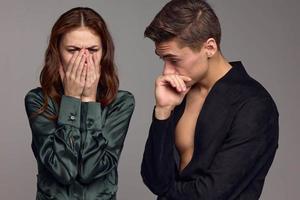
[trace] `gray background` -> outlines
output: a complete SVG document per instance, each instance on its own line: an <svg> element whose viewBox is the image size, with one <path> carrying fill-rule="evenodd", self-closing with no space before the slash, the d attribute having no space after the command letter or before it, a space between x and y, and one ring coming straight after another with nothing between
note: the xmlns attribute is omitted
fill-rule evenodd
<svg viewBox="0 0 300 200"><path fill-rule="evenodd" d="M120 200L150 200L154 197L143 184L139 174L140 164L148 129L150 125L153 105L153 80L161 72L162 64L154 53L152 41L143 38L144 29L155 15L166 2L165 0L111 0L83 1L57 0L45 1L22 0L18 1L1 1L0 12L1 31L0 44L0 83L1 101L0 108L1 114L0 163L0 199L7 200L22 199L27 200L34 199L36 188L36 163L30 147L31 141L31 134L24 108L24 96L30 89L38 86L38 79L51 27L60 14L73 7L81 5L91 7L99 12L107 22L113 36L116 47L116 60L118 65L122 89L130 90L136 97L136 109L134 113L119 165L119 191L118 196ZM299 0L254 0L250 1L242 0L209 0L219 17L223 28L222 51L229 60L242 60L248 72L265 86L273 96L278 106L280 114L280 137L279 148L274 162L268 175L261 199L284 200L292 200L299 199L300 162L299 157L300 150L298 143L300 138L298 131L300 106L299 101L299 77L300 73L298 60L300 56L299 29Z"/></svg>

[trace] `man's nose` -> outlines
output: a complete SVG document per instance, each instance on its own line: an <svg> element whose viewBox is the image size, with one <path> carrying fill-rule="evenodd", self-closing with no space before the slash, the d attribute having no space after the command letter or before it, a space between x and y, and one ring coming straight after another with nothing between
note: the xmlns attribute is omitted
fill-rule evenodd
<svg viewBox="0 0 300 200"><path fill-rule="evenodd" d="M164 62L163 73L163 75L174 74L175 72L174 68L167 62Z"/></svg>

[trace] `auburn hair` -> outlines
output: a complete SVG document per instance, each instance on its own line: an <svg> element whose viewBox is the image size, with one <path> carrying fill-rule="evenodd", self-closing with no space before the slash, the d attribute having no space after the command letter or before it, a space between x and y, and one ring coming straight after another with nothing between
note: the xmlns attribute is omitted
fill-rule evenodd
<svg viewBox="0 0 300 200"><path fill-rule="evenodd" d="M180 46L187 46L194 50L200 50L203 44L206 40L210 38L214 38L217 44L219 51L220 49L221 33L221 29L219 21L214 11L208 3L204 0L170 0L155 17L148 27L146 29L144 33L145 37L152 39L156 43L165 42L172 39L178 39Z"/></svg>
<svg viewBox="0 0 300 200"><path fill-rule="evenodd" d="M115 98L117 94L119 86L119 82L114 61L114 44L105 22L101 16L97 12L90 8L84 7L76 7L66 12L59 17L52 28L48 46L45 53L45 59L43 68L40 74L40 82L44 99L42 107L38 110L37 114L40 114L44 112L47 117L54 120L57 119L57 116L50 115L45 112L49 102L49 98L53 99L59 106L63 92L63 85L59 73L60 58L59 47L62 39L65 34L77 28L86 27L90 29L101 38L102 47L101 70L101 76L98 84L97 93L97 102L100 102L104 106L110 104Z"/></svg>

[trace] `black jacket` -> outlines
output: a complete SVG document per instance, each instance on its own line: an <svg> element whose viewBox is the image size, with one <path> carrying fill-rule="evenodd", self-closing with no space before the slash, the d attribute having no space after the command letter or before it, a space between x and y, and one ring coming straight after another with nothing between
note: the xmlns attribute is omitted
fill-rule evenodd
<svg viewBox="0 0 300 200"><path fill-rule="evenodd" d="M143 181L154 194L158 195L158 199L177 200L252 200L259 199L266 175L272 163L278 144L278 112L275 104L268 92L256 81L247 74L241 62L231 62L232 67L229 72L216 82L207 97L198 118L195 132L194 151L191 162L179 173L178 153L175 147L174 138L174 131L177 123L184 111L186 99L174 109L170 117L165 120L157 120L154 115L145 148L141 170Z"/></svg>

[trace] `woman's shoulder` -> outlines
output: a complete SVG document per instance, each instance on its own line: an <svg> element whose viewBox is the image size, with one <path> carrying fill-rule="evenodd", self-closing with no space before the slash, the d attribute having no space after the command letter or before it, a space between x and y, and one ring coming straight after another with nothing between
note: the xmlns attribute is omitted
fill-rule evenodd
<svg viewBox="0 0 300 200"><path fill-rule="evenodd" d="M25 103L35 101L43 101L44 98L43 97L42 88L41 87L37 87L32 89L31 89L26 93L25 98Z"/></svg>
<svg viewBox="0 0 300 200"><path fill-rule="evenodd" d="M111 103L110 107L119 107L134 108L135 104L135 100L134 96L131 92L123 90L118 90L117 96L116 96L115 100Z"/></svg>
<svg viewBox="0 0 300 200"><path fill-rule="evenodd" d="M121 99L125 100L129 100L134 101L134 96L131 92L124 90L118 90L118 91L116 99L119 100Z"/></svg>
<svg viewBox="0 0 300 200"><path fill-rule="evenodd" d="M29 117L32 113L36 113L38 109L39 109L43 106L44 102L44 98L43 96L42 89L41 87L37 87L28 91L25 96L24 100L26 111Z"/></svg>

